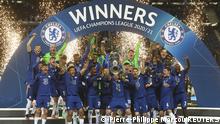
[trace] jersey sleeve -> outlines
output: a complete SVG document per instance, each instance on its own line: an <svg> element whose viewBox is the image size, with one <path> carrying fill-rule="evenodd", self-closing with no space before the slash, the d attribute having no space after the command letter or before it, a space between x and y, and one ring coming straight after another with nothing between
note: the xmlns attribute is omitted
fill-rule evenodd
<svg viewBox="0 0 220 124"><path fill-rule="evenodd" d="M37 83L39 79L39 74L37 74L32 80L30 83L30 85L33 85Z"/></svg>
<svg viewBox="0 0 220 124"><path fill-rule="evenodd" d="M81 64L84 64L86 59L88 56L90 52L91 47L95 42L95 37L92 37L90 40L90 41L86 48L81 60Z"/></svg>
<svg viewBox="0 0 220 124"><path fill-rule="evenodd" d="M171 88L175 88L176 86L176 81L174 77L172 77L170 81L170 86Z"/></svg>

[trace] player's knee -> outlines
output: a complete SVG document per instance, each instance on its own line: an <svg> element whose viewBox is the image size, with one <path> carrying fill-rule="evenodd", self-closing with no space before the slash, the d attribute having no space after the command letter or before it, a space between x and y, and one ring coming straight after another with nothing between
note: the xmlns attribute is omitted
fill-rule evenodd
<svg viewBox="0 0 220 124"><path fill-rule="evenodd" d="M71 122L72 120L73 112L68 111L67 116L67 122Z"/></svg>
<svg viewBox="0 0 220 124"><path fill-rule="evenodd" d="M106 115L109 116L111 115L111 110L109 109L106 110Z"/></svg>
<svg viewBox="0 0 220 124"><path fill-rule="evenodd" d="M46 109L44 109L44 114L47 115L48 114L48 110Z"/></svg>
<svg viewBox="0 0 220 124"><path fill-rule="evenodd" d="M84 110L81 108L79 111L79 118L84 118Z"/></svg>
<svg viewBox="0 0 220 124"><path fill-rule="evenodd" d="M160 117L163 117L164 116L164 112L162 111L159 112Z"/></svg>
<svg viewBox="0 0 220 124"><path fill-rule="evenodd" d="M48 110L47 109L43 109L42 118L46 119L48 114Z"/></svg>
<svg viewBox="0 0 220 124"><path fill-rule="evenodd" d="M41 109L39 108L36 109L36 114L40 114L41 113Z"/></svg>
<svg viewBox="0 0 220 124"><path fill-rule="evenodd" d="M131 110L130 109L126 109L125 114L127 115L131 115Z"/></svg>
<svg viewBox="0 0 220 124"><path fill-rule="evenodd" d="M96 115L100 115L100 110L98 109L96 109L95 112Z"/></svg>
<svg viewBox="0 0 220 124"><path fill-rule="evenodd" d="M168 114L173 113L172 110L168 109L170 110L167 110L167 112Z"/></svg>
<svg viewBox="0 0 220 124"><path fill-rule="evenodd" d="M135 112L135 116L139 116L140 115L139 112Z"/></svg>
<svg viewBox="0 0 220 124"><path fill-rule="evenodd" d="M73 111L69 110L67 113L67 117L72 117L73 115Z"/></svg>
<svg viewBox="0 0 220 124"><path fill-rule="evenodd" d="M58 98L57 97L53 97L54 103L57 104L58 102Z"/></svg>
<svg viewBox="0 0 220 124"><path fill-rule="evenodd" d="M88 110L88 118L92 118L93 110Z"/></svg>

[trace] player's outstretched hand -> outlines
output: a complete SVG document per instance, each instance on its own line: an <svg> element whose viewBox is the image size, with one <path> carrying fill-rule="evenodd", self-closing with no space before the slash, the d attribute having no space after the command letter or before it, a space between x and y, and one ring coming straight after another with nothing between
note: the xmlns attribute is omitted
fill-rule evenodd
<svg viewBox="0 0 220 124"><path fill-rule="evenodd" d="M188 56L184 56L185 61L186 60L190 58Z"/></svg>
<svg viewBox="0 0 220 124"><path fill-rule="evenodd" d="M167 83L164 83L163 86L167 88L168 87L169 87L171 86Z"/></svg>
<svg viewBox="0 0 220 124"><path fill-rule="evenodd" d="M151 86L152 84L153 83L148 83L144 86L147 88Z"/></svg>
<svg viewBox="0 0 220 124"><path fill-rule="evenodd" d="M32 36L37 36L37 33L32 33Z"/></svg>

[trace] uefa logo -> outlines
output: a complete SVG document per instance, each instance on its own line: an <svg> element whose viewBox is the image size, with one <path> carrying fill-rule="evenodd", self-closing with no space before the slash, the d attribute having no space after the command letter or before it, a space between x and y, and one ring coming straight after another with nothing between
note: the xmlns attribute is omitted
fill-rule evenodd
<svg viewBox="0 0 220 124"><path fill-rule="evenodd" d="M56 44L56 46L57 46L61 45L64 41L66 37L66 33L64 27L60 24L56 22L48 22L50 23L46 23L43 27L41 31L41 38L46 45L50 46L50 44Z"/></svg>
<svg viewBox="0 0 220 124"><path fill-rule="evenodd" d="M168 23L164 25L161 31L161 37L164 42L169 45L176 45L182 42L184 38L185 32L183 28L182 29L181 25L175 22L168 22Z"/></svg>

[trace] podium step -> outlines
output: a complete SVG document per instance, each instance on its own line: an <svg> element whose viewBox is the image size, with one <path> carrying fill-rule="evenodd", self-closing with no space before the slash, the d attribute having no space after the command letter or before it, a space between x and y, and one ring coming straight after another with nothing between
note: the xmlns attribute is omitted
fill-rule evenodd
<svg viewBox="0 0 220 124"><path fill-rule="evenodd" d="M34 124L34 119L32 118L28 120L23 117L11 118L13 117L4 117L6 118L0 117L0 124ZM65 120L61 118L59 119L53 119L49 117L46 123L47 124L65 124ZM41 124L41 120L39 120L38 124Z"/></svg>
<svg viewBox="0 0 220 124"><path fill-rule="evenodd" d="M33 118L31 118L28 120L24 118L25 110L24 108L0 108L0 124L34 124L34 122ZM218 120L220 120L220 108L212 108L194 107L189 107L188 109L188 113L189 117L198 118L214 118ZM64 119L61 117L57 119L53 119L50 117L48 117L47 123L45 124L65 124L65 119ZM182 117L182 112L181 108L178 108L177 114ZM48 116L49 116L51 115L51 111L50 109ZM85 122L88 122L87 117L85 118ZM60 116L62 112L60 110ZM87 112L85 112L85 115L87 115ZM39 124L41 124L41 121L39 121ZM211 123L208 124L212 124L212 121ZM94 119L96 118L94 117L93 117ZM199 122L198 124L200 124ZM203 124L202 122L201 124Z"/></svg>
<svg viewBox="0 0 220 124"><path fill-rule="evenodd" d="M195 107L189 107L188 110L188 115L191 116L209 116L220 117L220 108L211 108ZM23 108L0 108L0 117L24 117L25 113L25 109ZM182 114L182 112L181 108L178 108L177 114L181 116ZM52 115L51 114L51 110L49 110L48 116ZM62 111L60 111L60 115L62 115ZM85 113L87 116L86 112Z"/></svg>

